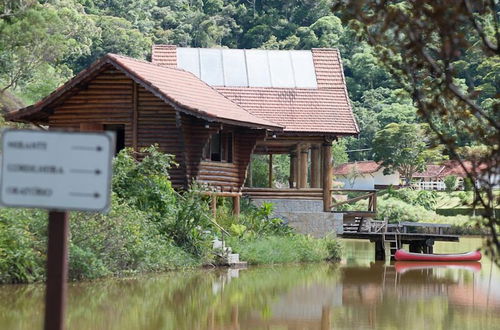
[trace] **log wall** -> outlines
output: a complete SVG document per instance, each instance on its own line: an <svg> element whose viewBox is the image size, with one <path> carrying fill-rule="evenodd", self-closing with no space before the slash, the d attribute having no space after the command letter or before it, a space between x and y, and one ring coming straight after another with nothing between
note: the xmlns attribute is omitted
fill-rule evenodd
<svg viewBox="0 0 500 330"><path fill-rule="evenodd" d="M186 153L187 175L189 181L195 180L202 183L217 187L221 190L226 191L239 191L243 185L246 177L246 173L252 152L258 139L263 139L266 132L225 125L224 130L233 131L233 160L231 163L202 160L203 147L213 133L217 133L220 129L220 125L211 123L208 128L205 126L206 122L188 115L182 115L182 126Z"/></svg>
<svg viewBox="0 0 500 330"><path fill-rule="evenodd" d="M98 75L87 84L78 90L74 88L75 93L71 96L67 98L59 104L54 106L48 122L51 129L72 129L76 131L80 130L80 124L92 125L96 123L103 124L125 124L125 145L130 146L132 142L132 131L131 120L133 105L132 80L127 77L122 73L114 69L109 68Z"/></svg>
<svg viewBox="0 0 500 330"><path fill-rule="evenodd" d="M171 168L169 172L172 184L177 187L184 187L187 183L184 153L184 142L181 130L177 123L176 110L166 103L152 94L140 85L137 90L138 95L137 108L137 146L139 150L144 147L147 147L156 143L159 145L161 151L175 156L175 161L179 166Z"/></svg>

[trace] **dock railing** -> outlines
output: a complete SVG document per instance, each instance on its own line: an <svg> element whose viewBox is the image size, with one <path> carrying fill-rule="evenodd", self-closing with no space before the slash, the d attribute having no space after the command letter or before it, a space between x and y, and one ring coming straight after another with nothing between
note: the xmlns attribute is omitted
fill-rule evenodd
<svg viewBox="0 0 500 330"><path fill-rule="evenodd" d="M363 190L341 189L332 189L332 211L343 211L337 209L341 206L346 205L360 201L368 198L368 206L367 210L359 210L353 211L376 213L377 203L377 199L376 190ZM344 196L346 193L349 194L355 193L360 195L342 200L334 196Z"/></svg>

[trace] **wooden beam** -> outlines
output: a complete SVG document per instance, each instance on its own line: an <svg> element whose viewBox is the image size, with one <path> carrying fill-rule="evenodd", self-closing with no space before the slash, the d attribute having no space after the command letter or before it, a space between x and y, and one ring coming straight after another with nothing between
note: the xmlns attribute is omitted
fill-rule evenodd
<svg viewBox="0 0 500 330"><path fill-rule="evenodd" d="M331 212L331 191L333 183L333 179L332 156L331 149L332 145L331 142L326 142L322 144L323 166L323 206L325 212Z"/></svg>
<svg viewBox="0 0 500 330"><path fill-rule="evenodd" d="M308 147L304 146L301 150L299 157L300 169L299 184L299 188L306 188L307 186L308 166Z"/></svg>
<svg viewBox="0 0 500 330"><path fill-rule="evenodd" d="M85 132L96 132L103 131L103 125L99 123L89 122L85 122L87 123L80 123L80 131Z"/></svg>
<svg viewBox="0 0 500 330"><path fill-rule="evenodd" d="M216 219L217 211L217 195L213 194L212 196L211 194L211 205L213 218Z"/></svg>
<svg viewBox="0 0 500 330"><path fill-rule="evenodd" d="M321 179L320 174L321 176L320 151L319 146L315 144L311 146L311 187L314 188L319 188L320 186Z"/></svg>
<svg viewBox="0 0 500 330"><path fill-rule="evenodd" d="M132 147L134 151L138 151L138 87L136 82L132 80L133 88L133 98L132 103L133 101L132 122Z"/></svg>
<svg viewBox="0 0 500 330"><path fill-rule="evenodd" d="M239 217L240 213L240 197L239 195L231 197L233 198L233 215L237 217Z"/></svg>
<svg viewBox="0 0 500 330"><path fill-rule="evenodd" d="M273 186L273 155L271 154L269 154L269 161L268 168L269 176L269 180L268 184L269 188L272 188Z"/></svg>

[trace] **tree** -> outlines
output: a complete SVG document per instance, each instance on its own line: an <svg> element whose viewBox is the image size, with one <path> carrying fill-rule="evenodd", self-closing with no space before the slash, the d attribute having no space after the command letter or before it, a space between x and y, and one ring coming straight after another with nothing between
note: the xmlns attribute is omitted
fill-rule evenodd
<svg viewBox="0 0 500 330"><path fill-rule="evenodd" d="M53 90L61 80L68 79L68 71L61 62L70 56L79 56L89 53L92 36L97 32L93 21L83 13L83 8L70 1L51 1L55 4L47 3L43 5L37 3L27 7L21 5L10 10L8 15L0 19L0 90L4 91L10 88L14 88L20 84L28 85L32 82L34 77L44 77L46 83L50 84L49 89ZM46 75L40 73L47 70L51 71L54 76L51 83Z"/></svg>
<svg viewBox="0 0 500 330"><path fill-rule="evenodd" d="M426 161L424 154L426 147L422 130L418 125L410 124L400 124L392 123L376 133L373 144L374 160L382 163L385 175L399 172L403 177L407 186L410 184L414 173L425 170Z"/></svg>
<svg viewBox="0 0 500 330"><path fill-rule="evenodd" d="M91 16L94 23L100 32L92 38L92 42L89 54L77 56L72 56L71 60L75 62L68 61L74 71L78 72L84 69L97 59L108 53L114 53L122 55L129 56L140 59L145 59L147 54L150 52L152 42L151 39L143 35L139 30L135 29L131 23L124 19L110 16Z"/></svg>
<svg viewBox="0 0 500 330"><path fill-rule="evenodd" d="M500 222L495 216L493 207L496 198L493 192L495 182L487 179L498 175L500 160L499 142L500 138L500 109L498 77L498 64L500 52L500 23L498 1L485 0L437 1L402 1L336 0L333 8L334 12L340 12L344 23L353 27L362 38L372 46L381 62L397 81L400 87L405 88L412 97L421 118L427 122L441 144L445 145L450 158L459 161L463 170L472 181L477 182L474 206L479 205L485 209L484 220L480 224L485 224L492 234L487 241L489 247L488 252L492 254L500 265L500 242L498 230ZM472 167L467 167L465 161L457 152L457 130L461 136L467 136L466 141L471 144L480 144L492 146L486 156L474 161ZM481 73L484 68L488 68L483 81ZM453 126L456 130L447 130L446 126Z"/></svg>
<svg viewBox="0 0 500 330"><path fill-rule="evenodd" d="M452 175L449 175L444 178L444 182L446 191L450 193L450 192L454 191L457 187L457 185L458 181L456 176Z"/></svg>

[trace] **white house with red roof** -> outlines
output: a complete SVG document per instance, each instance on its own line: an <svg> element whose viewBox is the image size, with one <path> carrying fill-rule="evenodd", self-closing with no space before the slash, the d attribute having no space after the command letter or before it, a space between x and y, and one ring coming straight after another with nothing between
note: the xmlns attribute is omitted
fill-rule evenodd
<svg viewBox="0 0 500 330"><path fill-rule="evenodd" d="M367 161L358 161L356 162L343 164L334 168L334 172L335 180L343 184L343 189L357 189L364 190L383 189L392 186L400 186L400 177L399 173L395 173L387 175L383 174L383 168L380 164L374 161L369 160Z"/></svg>

